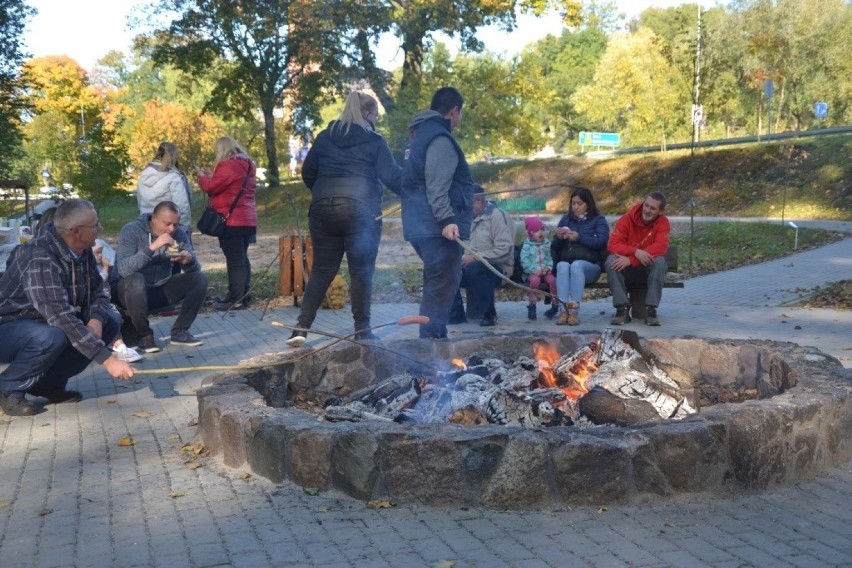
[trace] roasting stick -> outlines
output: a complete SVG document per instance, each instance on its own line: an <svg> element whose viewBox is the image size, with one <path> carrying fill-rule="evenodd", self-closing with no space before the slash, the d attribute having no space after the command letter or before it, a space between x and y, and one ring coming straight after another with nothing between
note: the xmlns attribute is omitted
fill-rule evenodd
<svg viewBox="0 0 852 568"><path fill-rule="evenodd" d="M410 360L420 365L429 365L388 349L380 345L366 344L354 338L357 332L342 336L314 329L306 329L287 325L273 320L272 326L293 330L309 332L334 339L335 340L314 350L309 351L295 358L286 360L285 362L294 362L314 354L342 341L346 341L379 349ZM207 371L226 371L259 369L277 365L281 362L271 362L264 364L246 365L242 364L232 365L210 365L149 369L134 369L136 375L147 375ZM362 331L369 331L393 325L428 324L430 319L426 316L405 316L394 321L377 325Z"/></svg>
<svg viewBox="0 0 852 568"><path fill-rule="evenodd" d="M472 255L486 267L490 271L510 285L526 291L551 297L552 301L558 301L567 311L569 308L568 304L560 300L556 295L551 292L545 292L541 290L536 290L521 284L515 282L491 265L488 261L475 251L465 242L457 238L456 241L464 250ZM569 306L576 309L576 306Z"/></svg>

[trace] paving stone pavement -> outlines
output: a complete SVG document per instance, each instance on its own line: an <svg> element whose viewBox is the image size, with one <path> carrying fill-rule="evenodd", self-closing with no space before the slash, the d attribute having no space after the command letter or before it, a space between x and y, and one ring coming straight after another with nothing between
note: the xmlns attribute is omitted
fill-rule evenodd
<svg viewBox="0 0 852 568"><path fill-rule="evenodd" d="M405 505L378 510L335 492L311 496L292 484L276 485L181 448L197 441L195 392L206 372L140 374L133 382L114 381L98 366L92 366L70 384L86 395L80 404L51 405L37 417L0 417L0 567L127 566L201 567L224 566L366 566L545 567L549 566L640 567L852 566L852 461L810 481L765 492L714 498L687 495L674 502L600 508L584 507L522 512L501 512L470 508L438 509ZM643 335L694 335L716 337L775 339L816 346L852 367L852 313L784 306L809 287L852 276L852 238L777 261L688 280L684 289L666 290L660 311L664 326L655 329L636 321L627 326ZM172 318L158 318L153 326L166 348L137 365L141 369L233 364L250 356L286 349L287 330L271 325L272 320L293 325L298 308L272 309L261 322L259 310L203 314L192 329L206 344L196 348L169 346L166 339ZM550 320L527 321L524 302L498 304L499 324L488 332L556 328ZM606 328L612 311L607 299L584 303L581 330ZM320 312L314 328L334 333L351 332L351 317L347 309ZM417 305L374 305L373 324L386 323L417 312ZM416 336L416 328L389 326L376 331L383 338ZM482 333L476 322L451 327L453 336ZM120 438L131 438L133 446L120 446ZM310 344L326 341L314 334Z"/></svg>

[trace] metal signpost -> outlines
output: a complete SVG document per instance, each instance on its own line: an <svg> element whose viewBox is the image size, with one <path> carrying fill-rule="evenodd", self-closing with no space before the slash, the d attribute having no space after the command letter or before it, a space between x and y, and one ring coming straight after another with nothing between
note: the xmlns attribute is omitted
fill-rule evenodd
<svg viewBox="0 0 852 568"><path fill-rule="evenodd" d="M579 137L579 143L581 147L581 151L585 151L585 146L608 147L615 148L620 146L620 134L616 133L594 132L580 132Z"/></svg>

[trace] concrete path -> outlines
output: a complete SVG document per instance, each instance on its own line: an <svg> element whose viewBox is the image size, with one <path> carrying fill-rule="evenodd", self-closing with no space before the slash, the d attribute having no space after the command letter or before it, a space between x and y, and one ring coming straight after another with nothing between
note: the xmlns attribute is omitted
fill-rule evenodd
<svg viewBox="0 0 852 568"><path fill-rule="evenodd" d="M92 366L70 385L85 394L83 403L49 407L37 417L0 418L0 567L119 566L209 567L216 566L412 566L499 567L632 566L641 567L852 566L852 461L815 480L758 494L739 495L724 499L684 498L676 503L565 509L512 513L463 508L443 510L405 505L376 511L357 501L334 493L311 496L291 484L277 485L222 466L216 459L195 456L188 445L196 442L196 390L206 372L142 374L130 382L113 382L99 366ZM810 287L852 276L852 238L833 245L776 261L686 281L686 288L666 290L659 312L664 326L652 329L637 321L628 325L642 335L693 335L715 337L775 339L817 346L852 368L852 313L784 306ZM207 342L199 348L166 347L137 366L142 369L231 364L254 355L283 350L288 332L270 322L294 324L297 308L279 308L260 321L260 311L204 314L192 330ZM524 302L498 304L499 324L489 332L555 328L550 320L527 321ZM581 330L607 327L612 310L607 299L583 304ZM320 312L315 328L335 333L351 332L351 316L347 310ZM374 305L374 325L417 313L417 305ZM389 326L376 331L383 338L416 336L416 328ZM454 336L484 332L476 323L451 327ZM166 337L172 318L155 322L155 332ZM133 446L119 445L122 438L132 439ZM312 345L324 341L312 334Z"/></svg>

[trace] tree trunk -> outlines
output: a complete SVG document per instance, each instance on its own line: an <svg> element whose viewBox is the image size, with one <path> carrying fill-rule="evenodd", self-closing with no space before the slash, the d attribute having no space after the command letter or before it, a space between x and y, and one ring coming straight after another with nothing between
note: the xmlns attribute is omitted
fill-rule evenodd
<svg viewBox="0 0 852 568"><path fill-rule="evenodd" d="M261 104L264 123L264 138L267 160L267 164L266 179L268 188L278 187L280 183L277 155L277 151L273 110L274 110L274 104L271 98L265 97L261 99Z"/></svg>

